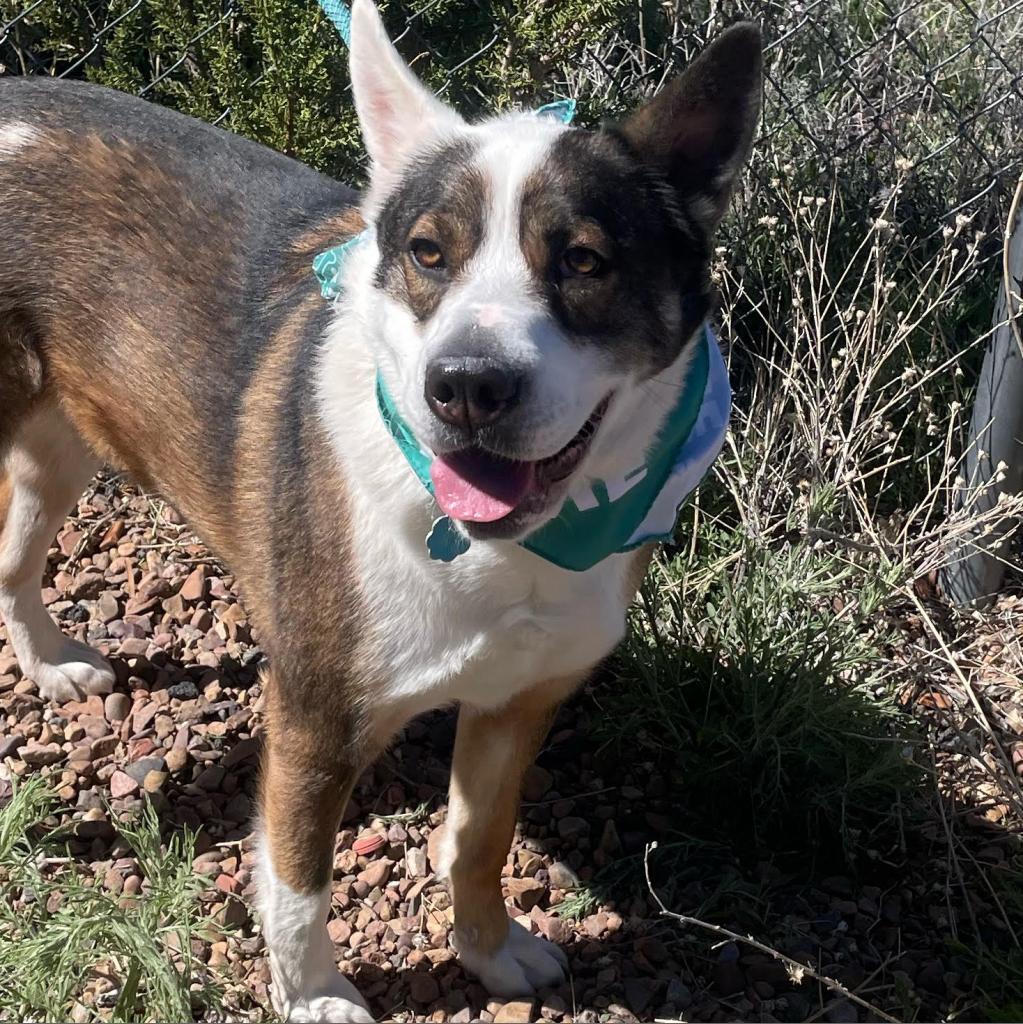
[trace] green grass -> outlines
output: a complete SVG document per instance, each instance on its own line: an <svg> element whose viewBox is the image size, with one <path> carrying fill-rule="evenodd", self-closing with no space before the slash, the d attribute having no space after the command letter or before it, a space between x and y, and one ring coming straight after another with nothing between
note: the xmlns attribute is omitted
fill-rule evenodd
<svg viewBox="0 0 1023 1024"><path fill-rule="evenodd" d="M912 721L896 712L882 650L886 637L870 621L883 592L883 581L870 581L857 566L801 543L767 546L737 529L724 530L708 522L694 537L693 551L658 563L645 585L629 637L615 659L612 682L599 690L601 727L608 742L640 746L648 756L670 761L669 774L685 807L685 831L737 842L748 859L787 849L799 855L873 827L877 807L890 808L896 793L913 784L919 774L905 750L915 731ZM842 614L836 615L837 600L844 601Z"/></svg>
<svg viewBox="0 0 1023 1024"><path fill-rule="evenodd" d="M136 860L145 885L133 904L124 906L65 854L66 833L53 829L49 816L55 800L45 780L35 777L18 784L11 800L0 812L0 1019L66 1020L77 1002L77 1020L148 1021L186 1021L218 1012L220 987L191 956L191 938L216 926L202 912L198 898L203 882L190 870L194 851L193 836L184 831L163 842L156 814L149 805L134 821L117 826ZM92 1006L79 1001L87 984L99 972L113 981L105 995ZM202 992L190 992L191 984L202 979Z"/></svg>

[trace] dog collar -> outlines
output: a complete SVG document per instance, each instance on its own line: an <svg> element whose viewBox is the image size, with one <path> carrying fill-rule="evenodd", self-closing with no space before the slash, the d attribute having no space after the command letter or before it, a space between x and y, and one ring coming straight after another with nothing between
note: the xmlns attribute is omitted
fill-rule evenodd
<svg viewBox="0 0 1023 1024"><path fill-rule="evenodd" d="M631 551L647 543L671 540L679 511L720 452L728 425L731 401L727 371L716 340L709 326L705 324L688 368L678 398L643 462L616 479L584 479L571 491L558 516L519 543L524 548L566 570L585 571L613 554ZM423 449L397 409L379 372L376 385L378 409L388 431L425 490L434 493L429 470L433 455ZM431 557L448 563L469 549L471 542L446 515L435 520L425 542Z"/></svg>

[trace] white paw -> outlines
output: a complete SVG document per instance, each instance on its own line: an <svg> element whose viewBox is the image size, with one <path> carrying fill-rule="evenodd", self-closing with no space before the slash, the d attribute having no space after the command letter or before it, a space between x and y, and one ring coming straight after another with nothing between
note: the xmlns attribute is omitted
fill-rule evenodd
<svg viewBox="0 0 1023 1024"><path fill-rule="evenodd" d="M277 986L274 986L274 1007L284 1020L291 1022L322 1022L332 1024L373 1024L374 1019L366 1004L353 984L337 972L329 983L319 988L315 994L305 995L292 994L279 999Z"/></svg>
<svg viewBox="0 0 1023 1024"><path fill-rule="evenodd" d="M494 995L506 997L531 994L539 989L557 987L565 980L568 967L568 958L558 946L538 936L533 935L517 922L509 920L509 932L505 942L495 954L487 955L473 948L471 944L457 939L460 958L467 969L477 976L485 987Z"/></svg>
<svg viewBox="0 0 1023 1024"><path fill-rule="evenodd" d="M80 699L85 695L111 693L115 682L115 675L106 658L89 646L62 636L60 643L47 659L27 659L23 664L23 675L35 682L41 697L58 703Z"/></svg>

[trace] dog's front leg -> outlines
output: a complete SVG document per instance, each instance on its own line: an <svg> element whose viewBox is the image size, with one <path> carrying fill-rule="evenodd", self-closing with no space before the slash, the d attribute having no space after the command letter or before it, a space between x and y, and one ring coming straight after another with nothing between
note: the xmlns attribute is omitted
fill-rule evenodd
<svg viewBox="0 0 1023 1024"><path fill-rule="evenodd" d="M263 756L261 795L261 846L257 897L271 969L273 1006L287 1021L372 1022L373 1018L354 985L336 970L333 947L326 930L334 847L340 818L352 788L369 754L354 723L329 721L325 709L295 706L273 679L268 679L269 708L267 741Z"/></svg>
<svg viewBox="0 0 1023 1024"><path fill-rule="evenodd" d="M573 679L544 684L517 698L497 711L482 712L463 705L460 713L453 763L442 868L448 876L453 903L455 939L462 961L495 994L505 996L528 994L540 988L556 986L564 980L568 960L558 947L534 935L507 917L499 881L515 828L523 775L533 760L561 701L579 684Z"/></svg>

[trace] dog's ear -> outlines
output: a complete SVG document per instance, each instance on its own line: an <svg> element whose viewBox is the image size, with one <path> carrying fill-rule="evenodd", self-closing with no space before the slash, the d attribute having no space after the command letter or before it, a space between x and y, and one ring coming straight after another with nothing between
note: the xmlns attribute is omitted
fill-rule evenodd
<svg viewBox="0 0 1023 1024"><path fill-rule="evenodd" d="M384 24L372 0L355 0L352 8L350 70L355 103L365 144L371 160L374 189L393 181L410 154L433 138L464 124L460 116L436 98L412 73L388 38Z"/></svg>
<svg viewBox="0 0 1023 1024"><path fill-rule="evenodd" d="M749 154L758 120L762 88L761 32L756 24L745 22L730 27L699 55L694 63L626 121L619 129L643 159L657 167L675 188L684 204L711 231L724 214L735 181Z"/></svg>

